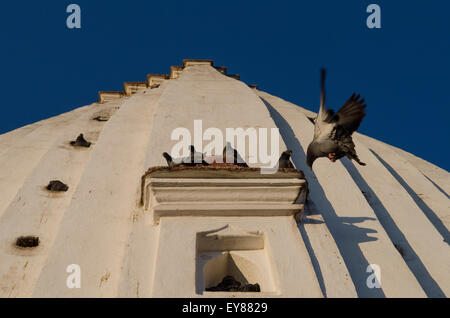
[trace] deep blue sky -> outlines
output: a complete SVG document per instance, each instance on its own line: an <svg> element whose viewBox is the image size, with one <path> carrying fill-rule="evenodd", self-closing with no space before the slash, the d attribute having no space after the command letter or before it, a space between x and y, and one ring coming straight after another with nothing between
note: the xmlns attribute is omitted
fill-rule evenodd
<svg viewBox="0 0 450 318"><path fill-rule="evenodd" d="M9 1L2 4L0 20L1 111L0 133L94 102L99 90L122 90L124 81L144 81L147 73L168 73L170 65L179 65L183 58L213 58L216 65L228 66L229 73L238 73L247 84L258 83L261 89L309 109L316 110L319 98L319 68L323 66L328 69L327 89L329 107L336 109L355 91L365 96L368 106L368 114L360 128L361 132L411 152L448 170L450 166L450 80L450 0L410 1L367 1L357 0L335 1L278 1L210 0L199 1L139 0L117 1L95 0L48 1ZM72 31L66 27L66 6L71 3L80 4L82 12L82 29ZM374 2L381 6L382 29L366 28L366 6Z"/></svg>

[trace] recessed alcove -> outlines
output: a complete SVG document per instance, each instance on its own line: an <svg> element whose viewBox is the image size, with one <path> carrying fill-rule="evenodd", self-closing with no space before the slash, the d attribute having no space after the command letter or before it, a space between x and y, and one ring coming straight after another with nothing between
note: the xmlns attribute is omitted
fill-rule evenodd
<svg viewBox="0 0 450 318"><path fill-rule="evenodd" d="M211 231L197 233L196 264L196 293L202 295L208 295L222 293L249 293L253 294L266 293L277 293L274 270L271 264L271 255L266 245L264 233L258 232L249 232L230 225L227 225L219 229ZM226 276L231 276L243 286L250 284L254 285L258 283L261 292L236 290L228 291L207 291L207 289L218 285Z"/></svg>
<svg viewBox="0 0 450 318"><path fill-rule="evenodd" d="M262 174L259 168L247 168L232 166L197 166L189 167L182 166L173 168L161 167L151 167L141 178L141 205L144 213L149 216L148 221L158 225L158 263L153 276L152 295L156 297L177 297L189 295L193 297L282 297L286 295L300 295L304 293L296 283L299 279L309 285L312 278L311 268L306 258L299 258L297 253L307 253L301 245L295 218L301 216L307 192L307 183L302 172L295 169L282 169L272 174Z"/></svg>

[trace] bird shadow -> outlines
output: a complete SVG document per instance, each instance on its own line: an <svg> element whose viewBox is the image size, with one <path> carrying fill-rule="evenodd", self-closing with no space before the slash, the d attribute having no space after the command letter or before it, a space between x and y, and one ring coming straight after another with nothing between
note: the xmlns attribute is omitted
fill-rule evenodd
<svg viewBox="0 0 450 318"><path fill-rule="evenodd" d="M424 202L398 173L372 149L369 149L374 155L390 173L401 185L407 192L416 204L422 211L424 214L443 238L444 242L450 245L450 233L445 225L442 221L430 207Z"/></svg>
<svg viewBox="0 0 450 318"><path fill-rule="evenodd" d="M403 233L392 218L389 212L378 197L359 172L355 166L356 165L345 157L341 161L375 213L378 219L392 242L417 280L428 297L445 297L445 295L442 291L439 286L429 273L420 259L411 246Z"/></svg>
<svg viewBox="0 0 450 318"><path fill-rule="evenodd" d="M279 130L282 138L287 147L293 152L292 160L296 168L303 171L308 182L309 194L306 204L306 210L313 213L320 212L332 236L343 259L359 297L376 298L381 298L386 296L381 288L369 288L366 283L369 274L366 271L369 265L369 263L362 252L359 246L361 243L373 241L378 239L369 235L377 232L374 230L355 225L367 221L375 221L375 218L365 217L339 217L326 195L315 174L306 164L306 155L292 128L289 124L274 107L263 98L260 97L267 108L271 116ZM306 223L300 223L298 227L312 262L321 289L324 296L327 297L327 292L321 268L305 227ZM316 210L315 205L321 208Z"/></svg>

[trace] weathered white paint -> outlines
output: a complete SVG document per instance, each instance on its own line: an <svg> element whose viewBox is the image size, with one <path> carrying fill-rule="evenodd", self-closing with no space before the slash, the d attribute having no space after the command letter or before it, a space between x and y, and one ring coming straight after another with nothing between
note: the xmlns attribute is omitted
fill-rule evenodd
<svg viewBox="0 0 450 318"><path fill-rule="evenodd" d="M84 111L78 118L73 120L60 135L27 178L13 200L0 219L0 239L2 243L0 251L0 274L0 296L7 297L28 297L32 295L33 289L52 246L61 220L71 201L87 161L104 125L104 122L93 121L90 116L101 109L109 109L116 110L119 104L108 103L97 107L91 107ZM13 245L18 236L35 235L39 237L41 242L40 246L34 250L18 249ZM60 180L69 186L69 191L61 193L52 193L44 189L50 180ZM84 133L85 138L94 144L91 148L79 148L75 150L68 142L80 133Z"/></svg>
<svg viewBox="0 0 450 318"><path fill-rule="evenodd" d="M266 246L263 253L267 259L263 265L250 257L249 259L260 266L262 285L262 293L230 293L210 292L206 295L210 297L321 297L321 292L315 275L310 260L303 256L308 254L298 232L295 221L292 217L262 217L258 218L248 217L217 217L213 218L197 217L173 217L168 218L161 218L158 251L152 294L153 297L199 297L205 294L196 290L196 270L202 270L200 266L196 269L196 234L200 232L216 230L228 225L234 226L245 231L262 232L266 237ZM264 276L274 280L275 287L264 290L264 283L271 284L265 280Z"/></svg>
<svg viewBox="0 0 450 318"><path fill-rule="evenodd" d="M10 203L19 189L23 184L26 178L36 166L39 162L40 158L48 151L48 149L66 128L70 122L82 114L88 107L83 107L54 118L47 124L37 128L22 138L18 135L15 139L15 143L0 155L0 181L0 216L4 213L5 209Z"/></svg>
<svg viewBox="0 0 450 318"><path fill-rule="evenodd" d="M41 297L112 297L118 294L121 271L132 213L138 202L140 183L149 131L152 123L151 119L161 90L151 90L144 94L131 96L107 123L94 148L69 207L61 223L54 245L32 296ZM71 263L80 265L82 273L82 289L68 289L65 285L66 274L64 270Z"/></svg>
<svg viewBox="0 0 450 318"><path fill-rule="evenodd" d="M210 61L187 60L182 67L173 67L170 80L167 76L150 75L147 82L161 86L127 85L129 96L119 93L100 95L103 104L95 104L0 135L0 295L4 297L221 297L322 297L412 297L439 296L437 290L448 296L448 244L442 241L444 230L448 228L448 192L450 184L447 172L400 150L358 134L355 138L361 159L367 162L367 167L355 167L346 160L333 164L324 159L316 162L313 174L304 163L304 153L313 133L313 125L306 117L314 117L314 113L248 86L216 70ZM140 204L140 178L150 166L166 165L161 153L169 150L176 142L169 139L173 128L186 127L192 131L194 119L203 119L203 128L281 128L280 152L292 148L294 165L304 171L310 190L303 223L297 225L292 216L274 216L270 207L274 200L279 203L292 195L264 185L260 190L247 189L232 196L241 202L259 200L270 216L248 216L249 210L233 208L235 216L222 216L225 205L206 208L204 202L225 199L223 189L208 187L203 198L197 187L187 187L171 194L176 187L157 190L162 201L170 202L189 197L194 201L182 208L192 216L162 216L158 224L154 223L154 209L145 209ZM210 256L222 271L231 257L251 280L259 280L263 293L218 293L201 291L199 279L212 283L220 279L221 271L214 272L208 262ZM196 243L199 233L213 231L232 238L218 247L213 244L198 251ZM367 264L377 264L381 267L382 289L371 290L366 287ZM41 245L33 249L19 249L13 246L16 236L29 234L40 236ZM68 289L66 267L71 264L81 265L81 289ZM49 194L42 188L52 179L60 179L70 186L67 193ZM72 149L62 142L75 139L81 131L93 145L88 149ZM109 120L102 123L91 119L96 114L106 114ZM206 265L206 277L196 275ZM394 244L406 253L402 259ZM203 216L193 216L203 208ZM231 232L220 229L228 225ZM254 234L259 241L251 241ZM228 254L224 246L233 250Z"/></svg>
<svg viewBox="0 0 450 318"><path fill-rule="evenodd" d="M301 111L296 109L290 111L291 107L280 100L270 99L268 94L260 93L263 98L267 98L268 107L274 107L273 115L275 119L280 117L284 119L278 119L285 131L285 138L296 138L286 142L293 151L293 160L297 167L303 170L309 183L311 201L322 215L341 253L358 292L359 296L373 297L380 296L381 290L367 288L365 271L368 264L376 264L380 266L383 274L382 291L387 297L416 297L425 296L422 289L391 242L372 209L342 163L338 162L332 165L325 159L318 159L314 165L314 173L306 166L305 159L306 150L313 136L313 125ZM361 155L361 161L367 161L368 166L376 163L374 159Z"/></svg>

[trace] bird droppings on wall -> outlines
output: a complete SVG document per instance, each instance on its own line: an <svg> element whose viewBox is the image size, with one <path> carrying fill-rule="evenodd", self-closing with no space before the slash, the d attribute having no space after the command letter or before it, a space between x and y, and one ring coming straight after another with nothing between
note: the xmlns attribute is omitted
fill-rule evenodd
<svg viewBox="0 0 450 318"><path fill-rule="evenodd" d="M40 242L39 237L33 236L22 236L16 239L16 245L17 247L26 248L31 248L36 247L38 246Z"/></svg>
<svg viewBox="0 0 450 318"><path fill-rule="evenodd" d="M108 272L106 273L101 277L99 285L101 287L104 282L107 282L111 275L111 274L112 273Z"/></svg>
<svg viewBox="0 0 450 318"><path fill-rule="evenodd" d="M60 192L64 192L68 190L69 188L67 185L62 182L58 180L54 180L50 181L46 188L47 190L51 191Z"/></svg>

